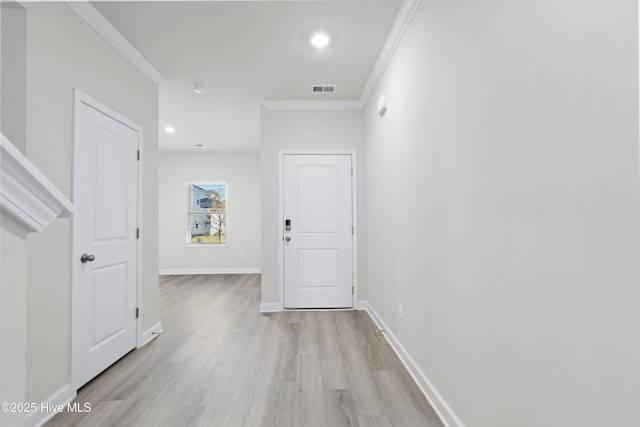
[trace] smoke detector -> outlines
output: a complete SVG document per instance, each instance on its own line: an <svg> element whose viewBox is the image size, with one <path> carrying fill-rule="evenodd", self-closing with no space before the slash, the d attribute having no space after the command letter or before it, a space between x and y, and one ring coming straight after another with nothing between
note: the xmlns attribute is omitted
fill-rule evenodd
<svg viewBox="0 0 640 427"><path fill-rule="evenodd" d="M192 84L192 88L195 93L200 94L204 92L206 88L202 83L195 82Z"/></svg>

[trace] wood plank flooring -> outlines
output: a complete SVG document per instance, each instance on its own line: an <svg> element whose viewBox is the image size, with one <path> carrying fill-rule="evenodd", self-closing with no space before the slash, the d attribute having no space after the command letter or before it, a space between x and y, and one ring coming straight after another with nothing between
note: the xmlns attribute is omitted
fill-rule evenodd
<svg viewBox="0 0 640 427"><path fill-rule="evenodd" d="M48 422L45 426L141 426L145 427L164 426L236 426L313 427L368 426L427 427L443 426L393 351L367 314L359 311L258 313L260 294L260 275L199 275L195 276L162 276L160 282L160 310L164 333L144 347L131 352L81 389L75 401L93 405L90 413L61 413Z"/></svg>

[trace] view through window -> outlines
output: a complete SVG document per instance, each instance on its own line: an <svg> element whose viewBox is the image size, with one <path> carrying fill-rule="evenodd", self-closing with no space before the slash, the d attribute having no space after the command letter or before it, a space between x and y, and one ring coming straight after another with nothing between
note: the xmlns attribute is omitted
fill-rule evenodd
<svg viewBox="0 0 640 427"><path fill-rule="evenodd" d="M227 188L226 183L200 183L189 185L190 199L189 217L190 243L215 244L226 244L226 198Z"/></svg>

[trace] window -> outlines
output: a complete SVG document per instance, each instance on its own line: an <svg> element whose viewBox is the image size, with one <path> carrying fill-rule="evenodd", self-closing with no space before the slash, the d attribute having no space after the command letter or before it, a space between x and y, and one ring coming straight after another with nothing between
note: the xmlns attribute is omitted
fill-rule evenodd
<svg viewBox="0 0 640 427"><path fill-rule="evenodd" d="M190 243L199 244L226 244L226 193L227 188L226 183L199 183L199 184L189 184L190 201L189 216Z"/></svg>

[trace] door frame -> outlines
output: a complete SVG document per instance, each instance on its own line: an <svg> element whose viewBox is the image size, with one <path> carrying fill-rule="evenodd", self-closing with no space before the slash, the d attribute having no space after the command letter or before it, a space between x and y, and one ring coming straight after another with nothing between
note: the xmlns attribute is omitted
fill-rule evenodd
<svg viewBox="0 0 640 427"><path fill-rule="evenodd" d="M138 133L138 152L140 153L137 168L137 191L136 220L138 229L142 221L142 167L143 127L76 88L74 92L74 106L73 167L73 175L72 192L75 193L76 170L75 165L76 156L75 149L79 123L78 112L82 104L94 109ZM78 383L76 363L76 348L78 344L77 335L78 326L75 321L77 317L76 312L77 303L75 300L76 290L79 285L79 266L73 256L77 245L74 231L76 227L75 214L71 218L72 241L72 257L71 262L72 284L71 289L72 293L71 316L71 384L74 390L78 390ZM136 306L142 311L142 271L140 267L142 246L141 237L136 240ZM135 323L136 331L136 349L145 344L142 335L142 317L138 316ZM75 203L75 194L72 194L73 199Z"/></svg>
<svg viewBox="0 0 640 427"><path fill-rule="evenodd" d="M353 288L352 303L352 308L357 309L358 293L358 228L357 219L358 215L357 204L357 161L355 149L280 149L278 156L279 164L278 168L279 174L278 209L278 243L279 271L278 275L279 291L279 311L285 310L284 305L284 222L284 155L351 155L352 176L351 180L352 188L352 222L354 230L352 236L352 284Z"/></svg>

